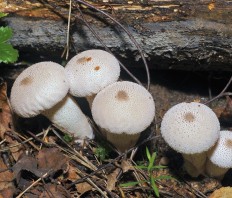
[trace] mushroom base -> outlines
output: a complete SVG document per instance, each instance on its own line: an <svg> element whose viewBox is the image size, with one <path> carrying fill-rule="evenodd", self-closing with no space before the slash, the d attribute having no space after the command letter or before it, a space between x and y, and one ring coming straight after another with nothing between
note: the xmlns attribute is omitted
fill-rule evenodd
<svg viewBox="0 0 232 198"><path fill-rule="evenodd" d="M103 134L109 142L110 142L116 147L119 152L124 152L129 149L133 147L137 142L140 136L140 133L130 135L125 133L119 134L115 134L107 132L103 130Z"/></svg>
<svg viewBox="0 0 232 198"><path fill-rule="evenodd" d="M197 177L202 174L204 173L205 166L206 160L206 152L202 152L204 153L190 154L182 154L184 159L184 167L188 174L192 177Z"/></svg>
<svg viewBox="0 0 232 198"><path fill-rule="evenodd" d="M82 139L86 138L86 137L91 139L95 138L91 127L87 119L87 118L82 112L75 100L69 95L67 95L63 100L50 109L41 113L51 121L66 131L72 134L76 137Z"/></svg>
<svg viewBox="0 0 232 198"><path fill-rule="evenodd" d="M205 168L205 173L209 176L217 179L222 180L224 176L229 169L230 168L222 168L214 164L208 159L207 160Z"/></svg>

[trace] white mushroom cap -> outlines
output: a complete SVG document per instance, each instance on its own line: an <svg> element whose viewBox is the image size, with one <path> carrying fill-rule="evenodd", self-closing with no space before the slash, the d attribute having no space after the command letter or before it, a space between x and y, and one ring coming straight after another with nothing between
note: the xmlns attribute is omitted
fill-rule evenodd
<svg viewBox="0 0 232 198"><path fill-rule="evenodd" d="M69 89L69 84L63 67L57 63L51 62L41 62L33 65L24 70L17 78L14 83L11 92L10 100L13 109L19 116L24 117L31 117L35 116L39 114L43 111L52 107L60 101L65 97Z"/></svg>
<svg viewBox="0 0 232 198"><path fill-rule="evenodd" d="M189 103L181 103L174 106L167 111L163 118L161 125L161 133L165 141L175 150L181 153L191 154L200 153L207 150L214 145L219 137L220 124L216 115L210 108L205 105L194 102Z"/></svg>
<svg viewBox="0 0 232 198"><path fill-rule="evenodd" d="M224 131L220 131L220 135L219 139L217 143L213 148L208 151L208 157L212 163L222 168L231 168L232 166L232 132L230 131L226 131L226 130Z"/></svg>
<svg viewBox="0 0 232 198"><path fill-rule="evenodd" d="M70 82L70 93L75 96L80 97L84 97L92 95L98 93L100 90L118 80L120 73L120 67L119 63L115 57L111 54L105 51L96 49L94 50L88 50L80 53L73 57L67 64L65 68L67 74Z"/></svg>
<svg viewBox="0 0 232 198"><path fill-rule="evenodd" d="M139 133L146 129L151 123L154 117L155 113L155 106L153 98L149 92L142 86L132 82L126 81L116 82L108 86L98 93L95 98L92 105L92 112L93 118L97 125L112 133L120 134L123 133L132 134Z"/></svg>

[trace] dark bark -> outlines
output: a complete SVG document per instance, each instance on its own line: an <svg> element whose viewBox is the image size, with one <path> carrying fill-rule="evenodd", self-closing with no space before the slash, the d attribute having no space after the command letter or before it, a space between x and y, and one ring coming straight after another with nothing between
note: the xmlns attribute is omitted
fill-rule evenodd
<svg viewBox="0 0 232 198"><path fill-rule="evenodd" d="M106 3L103 5L100 1L96 1L94 5L98 8L110 13L124 25L132 34L146 54L150 68L169 69L196 70L232 70L232 2L222 0L214 3L205 0L167 1L145 1L140 4L134 1L130 4L126 1L116 0L111 3ZM49 1L49 4L42 5L46 7L35 11L30 8L26 11L17 12L14 10L10 10L15 15L5 18L5 22L14 29L14 36L11 41L14 46L20 50L21 59L28 60L34 62L41 59L48 60L59 60L62 52L66 44L67 17L68 7L67 3L60 1L58 5L55 1ZM108 20L97 12L81 7L88 22L114 54L128 66L142 66L140 55L129 38L121 28ZM77 6L74 1L73 8L72 27L71 31L72 43L71 56L76 53L73 47L77 48L77 52L92 48L103 48L102 44L95 38L91 32L78 18L74 20L74 16L80 16L77 10ZM0 10L7 11L2 8L0 3ZM36 4L37 7L43 4Z"/></svg>

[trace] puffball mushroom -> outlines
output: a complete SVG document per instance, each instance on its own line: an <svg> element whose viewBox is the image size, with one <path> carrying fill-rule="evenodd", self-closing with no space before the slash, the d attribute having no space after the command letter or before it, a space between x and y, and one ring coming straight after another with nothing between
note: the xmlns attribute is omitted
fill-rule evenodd
<svg viewBox="0 0 232 198"><path fill-rule="evenodd" d="M63 67L57 63L51 62L41 62L32 65L26 69L18 76L13 85L11 92L10 100L13 111L20 116L26 118L33 117L41 113L50 119L51 121L67 131L75 135L75 137L84 138L84 137L93 138L93 134L92 129L87 119L80 109L76 102L67 94L69 90L69 83Z"/></svg>
<svg viewBox="0 0 232 198"><path fill-rule="evenodd" d="M225 131L220 131L220 135L219 140L218 140L216 145L210 149L207 153L208 155L208 159L206 165L206 172L209 176L214 177L219 179L223 179L224 175L232 166L232 133L231 131L223 130Z"/></svg>
<svg viewBox="0 0 232 198"><path fill-rule="evenodd" d="M194 102L188 103L183 102L174 106L168 110L165 114L161 123L161 134L164 139L169 145L171 147L178 152L182 153L185 162L184 166L186 170L192 177L196 177L200 175L204 170L204 166L206 161L206 155L205 151L209 150L216 142L218 140L220 127L219 121L215 113L208 107L206 105Z"/></svg>
<svg viewBox="0 0 232 198"><path fill-rule="evenodd" d="M119 77L120 73L120 66L118 60L111 54L102 50L95 49L91 50L83 51L75 56L69 61L65 67L66 72L70 82L70 91L71 95L78 97L86 97L91 107L92 100L96 94L105 87L117 81Z"/></svg>
<svg viewBox="0 0 232 198"><path fill-rule="evenodd" d="M99 92L94 99L92 105L92 115L94 120L99 127L103 129L105 135L108 141L112 143L119 151L123 152L128 149L135 145L139 137L141 132L145 130L151 123L155 115L155 104L152 95L142 86L132 82L126 81L119 81L121 82L116 82L108 86Z"/></svg>

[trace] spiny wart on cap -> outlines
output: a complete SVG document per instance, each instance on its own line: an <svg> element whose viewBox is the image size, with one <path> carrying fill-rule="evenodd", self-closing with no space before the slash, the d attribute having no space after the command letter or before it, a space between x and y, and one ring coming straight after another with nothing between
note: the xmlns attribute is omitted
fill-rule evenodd
<svg viewBox="0 0 232 198"><path fill-rule="evenodd" d="M184 119L188 122L193 122L195 120L195 116L190 112L188 112L184 115Z"/></svg>
<svg viewBox="0 0 232 198"><path fill-rule="evenodd" d="M117 100L122 101L127 101L129 98L128 94L126 92L122 90L118 91L115 97Z"/></svg>
<svg viewBox="0 0 232 198"><path fill-rule="evenodd" d="M92 60L92 58L90 57L82 57L78 59L77 59L76 63L79 64L83 64Z"/></svg>
<svg viewBox="0 0 232 198"><path fill-rule="evenodd" d="M25 86L29 85L33 83L33 79L30 77L25 77L25 78L21 80L20 85Z"/></svg>

